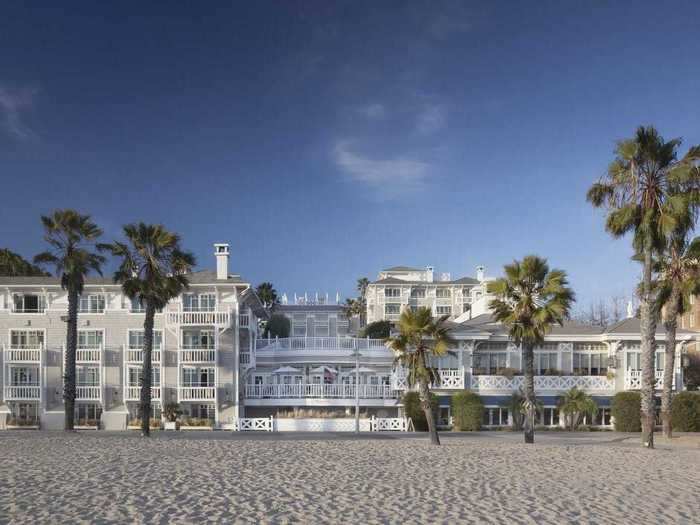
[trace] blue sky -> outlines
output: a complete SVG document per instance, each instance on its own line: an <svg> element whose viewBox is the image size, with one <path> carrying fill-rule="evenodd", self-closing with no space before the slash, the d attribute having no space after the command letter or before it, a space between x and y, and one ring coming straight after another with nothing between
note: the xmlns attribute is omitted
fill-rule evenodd
<svg viewBox="0 0 700 525"><path fill-rule="evenodd" d="M394 264L431 265L456 277L474 274L474 266L484 264L492 276L505 263L533 252L547 257L553 266L567 269L581 302L630 292L638 274L627 241L613 240L603 230L602 214L585 203L586 188L604 172L616 140L629 136L639 124L655 124L666 137L683 136L686 145L700 143L698 2L690 2L358 2L201 2L178 8L171 3L88 2L61 8L9 1L0 8L0 168L3 189L0 210L1 244L29 257L43 249L39 215L59 207L73 207L93 215L109 240L119 235L121 224L139 220L159 222L182 234L184 245L197 254L201 267L213 267L212 242L231 242L232 269L254 283L269 280L288 294L318 291L353 293L355 279Z"/></svg>

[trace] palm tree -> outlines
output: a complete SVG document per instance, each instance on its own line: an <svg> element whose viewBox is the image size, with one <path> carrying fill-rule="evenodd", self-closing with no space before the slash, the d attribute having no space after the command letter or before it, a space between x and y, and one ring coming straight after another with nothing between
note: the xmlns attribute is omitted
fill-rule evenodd
<svg viewBox="0 0 700 525"><path fill-rule="evenodd" d="M65 416L64 430L71 432L74 428L75 400L76 396L76 368L78 305L79 299L84 287L86 277L92 270L101 275L101 267L106 259L97 252L104 250L105 246L94 242L102 235L102 231L91 219L90 215L82 215L73 209L56 210L50 215L41 217L45 233L43 238L50 246L50 250L34 256L34 264L50 265L55 268L56 276L60 276L62 288L68 292L68 310L66 344L64 360L64 391L63 395Z"/></svg>
<svg viewBox="0 0 700 525"><path fill-rule="evenodd" d="M446 324L447 315L434 320L431 309L423 307L416 310L406 309L401 315L398 322L399 333L395 336L387 338L386 345L394 352L396 364L403 366L407 371L407 383L409 388L413 388L417 384L421 405L425 414L432 444L439 445L440 443L431 402L430 384L440 384L440 377L437 368L431 366L431 358L443 356L447 353L449 345L453 342L449 335L449 329Z"/></svg>
<svg viewBox="0 0 700 525"><path fill-rule="evenodd" d="M114 282L121 283L124 294L131 299L137 301L145 307L143 354L140 401L141 431L145 438L150 435L152 367L152 358L154 317L157 310L165 308L169 301L179 296L189 285L187 273L191 272L196 260L192 254L181 249L179 235L168 231L161 225L151 225L140 223L125 225L123 230L129 244L115 242L110 247L113 255L121 258L121 263L114 275Z"/></svg>
<svg viewBox="0 0 700 525"><path fill-rule="evenodd" d="M536 406L534 387L534 346L541 343L554 324L562 324L569 316L571 306L575 299L573 291L569 288L565 272L561 270L550 269L545 259L532 255L504 266L505 277L488 283L488 292L496 296L489 304L496 320L505 326L512 341L522 347L524 370L525 396L524 407L526 415L524 425L524 433L525 443L533 443Z"/></svg>
<svg viewBox="0 0 700 525"><path fill-rule="evenodd" d="M358 279L356 288L358 292L358 298L348 298L343 308L344 315L349 319L355 316L358 316L360 320L360 327L364 327L366 322L366 311L367 307L366 298L367 290L370 283L368 279L364 277Z"/></svg>
<svg viewBox="0 0 700 525"><path fill-rule="evenodd" d="M0 275L5 276L48 276L49 274L38 267L25 260L22 256L13 252L8 249L0 249Z"/></svg>
<svg viewBox="0 0 700 525"><path fill-rule="evenodd" d="M641 397L642 442L645 447L654 448L653 435L655 420L654 388L655 384L655 334L657 322L656 301L656 291L653 286L653 255L663 250L664 238L676 229L684 214L693 214L697 206L700 177L692 165L700 156L700 147L691 148L681 161L676 160L680 139L664 140L653 127L639 127L633 139L620 141L616 148L616 157L610 165L606 176L590 187L586 198L596 207L605 206L608 210L606 221L606 230L615 237L621 237L628 233L633 233L633 246L642 261L643 269L639 294L640 304L642 374Z"/></svg>
<svg viewBox="0 0 700 525"><path fill-rule="evenodd" d="M524 417L523 410L523 406L525 399L524 393L520 390L517 392L513 392L509 398L501 404L501 407L507 409L511 416L512 428L513 431L521 431L523 428Z"/></svg>
<svg viewBox="0 0 700 525"><path fill-rule="evenodd" d="M663 321L666 334L663 383L661 397L661 415L664 435L668 438L672 437L671 414L672 388L675 363L676 332L678 316L686 312L689 307L690 296L700 293L700 237L696 237L692 242L688 242L688 231L685 227L676 230L667 243L667 248L659 259L657 267L659 278L658 284L659 288L657 310L663 310Z"/></svg>
<svg viewBox="0 0 700 525"><path fill-rule="evenodd" d="M583 420L584 416L594 417L598 410L597 404L592 397L584 391L574 387L563 395L560 400L559 407L560 412L564 417L566 427L571 431L576 430Z"/></svg>
<svg viewBox="0 0 700 525"><path fill-rule="evenodd" d="M275 306L279 304L279 298L276 290L271 282L264 282L259 284L256 288L256 293L263 305L266 309L273 310Z"/></svg>

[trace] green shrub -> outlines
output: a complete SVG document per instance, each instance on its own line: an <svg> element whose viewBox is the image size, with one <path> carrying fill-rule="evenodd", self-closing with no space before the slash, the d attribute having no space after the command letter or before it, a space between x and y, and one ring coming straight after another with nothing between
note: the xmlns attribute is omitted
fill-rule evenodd
<svg viewBox="0 0 700 525"><path fill-rule="evenodd" d="M673 430L684 432L696 432L700 431L700 393L696 392L681 392L674 396L671 407L671 423Z"/></svg>
<svg viewBox="0 0 700 525"><path fill-rule="evenodd" d="M615 395L612 402L611 413L614 420L614 427L616 431L625 432L641 432L641 420L640 416L641 404L641 397L639 392L631 392L620 392Z"/></svg>
<svg viewBox="0 0 700 525"><path fill-rule="evenodd" d="M362 330L359 335L364 338L368 337L372 339L387 339L390 335L391 324L390 321L382 320L370 323L366 326Z"/></svg>
<svg viewBox="0 0 700 525"><path fill-rule="evenodd" d="M263 337L267 338L268 336L274 338L274 337L285 338L289 337L290 331L290 321L286 316L279 314L273 314L267 322L264 330Z"/></svg>
<svg viewBox="0 0 700 525"><path fill-rule="evenodd" d="M428 427L426 417L421 405L419 396L417 392L408 392L403 395L402 400L404 407L405 416L411 418L416 431L427 431ZM435 420L437 423L438 409L438 397L434 394L431 393L431 403Z"/></svg>
<svg viewBox="0 0 700 525"><path fill-rule="evenodd" d="M453 429L463 431L476 431L480 429L482 419L484 410L484 405L479 395L467 389L452 396L451 400L451 404L453 420Z"/></svg>

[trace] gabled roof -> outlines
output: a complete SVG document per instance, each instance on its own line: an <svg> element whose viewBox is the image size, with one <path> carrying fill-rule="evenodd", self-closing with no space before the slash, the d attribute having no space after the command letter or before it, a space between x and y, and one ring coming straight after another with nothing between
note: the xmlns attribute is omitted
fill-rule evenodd
<svg viewBox="0 0 700 525"><path fill-rule="evenodd" d="M507 332L503 324L495 320L493 314L485 313L471 319L462 323L461 326L486 331L496 335L505 335ZM551 335L571 335L575 336L586 335L598 335L603 332L603 328L599 327L580 324L572 321L565 321L563 326L555 325L552 328Z"/></svg>
<svg viewBox="0 0 700 525"><path fill-rule="evenodd" d="M0 276L0 286L5 285L28 286L55 286L60 285L60 278L51 276ZM223 282L230 284L246 284L242 280L239 275L229 275L226 281L218 280L215 271L207 270L191 272L188 277L191 284L220 284ZM86 285L110 286L115 284L111 276L88 276L86 279Z"/></svg>
<svg viewBox="0 0 700 525"><path fill-rule="evenodd" d="M641 330L641 322L639 318L633 317L624 319L610 326L605 330L604 334L640 334ZM659 322L658 321L656 329L656 335L665 335L666 331L663 323ZM697 335L697 332L680 328L675 331L679 334Z"/></svg>
<svg viewBox="0 0 700 525"><path fill-rule="evenodd" d="M387 277L371 282L371 284L392 284L415 285L472 285L479 284L478 280L468 277L464 277L457 280L444 281L436 280L431 282L427 281L407 280L394 277Z"/></svg>
<svg viewBox="0 0 700 525"><path fill-rule="evenodd" d="M425 271L425 268L417 268L406 266L392 266L394 267L387 268L381 271L386 272L406 272Z"/></svg>

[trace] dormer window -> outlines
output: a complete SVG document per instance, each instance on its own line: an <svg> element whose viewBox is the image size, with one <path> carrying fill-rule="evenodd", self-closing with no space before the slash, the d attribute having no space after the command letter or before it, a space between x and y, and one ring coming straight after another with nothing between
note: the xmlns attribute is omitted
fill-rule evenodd
<svg viewBox="0 0 700 525"><path fill-rule="evenodd" d="M17 294L13 295L13 313L44 313L46 306L45 298L43 295L31 293L26 293L22 294Z"/></svg>
<svg viewBox="0 0 700 525"><path fill-rule="evenodd" d="M79 302L79 313L98 314L104 313L105 309L105 297L101 294L89 294L87 295L81 295Z"/></svg>

